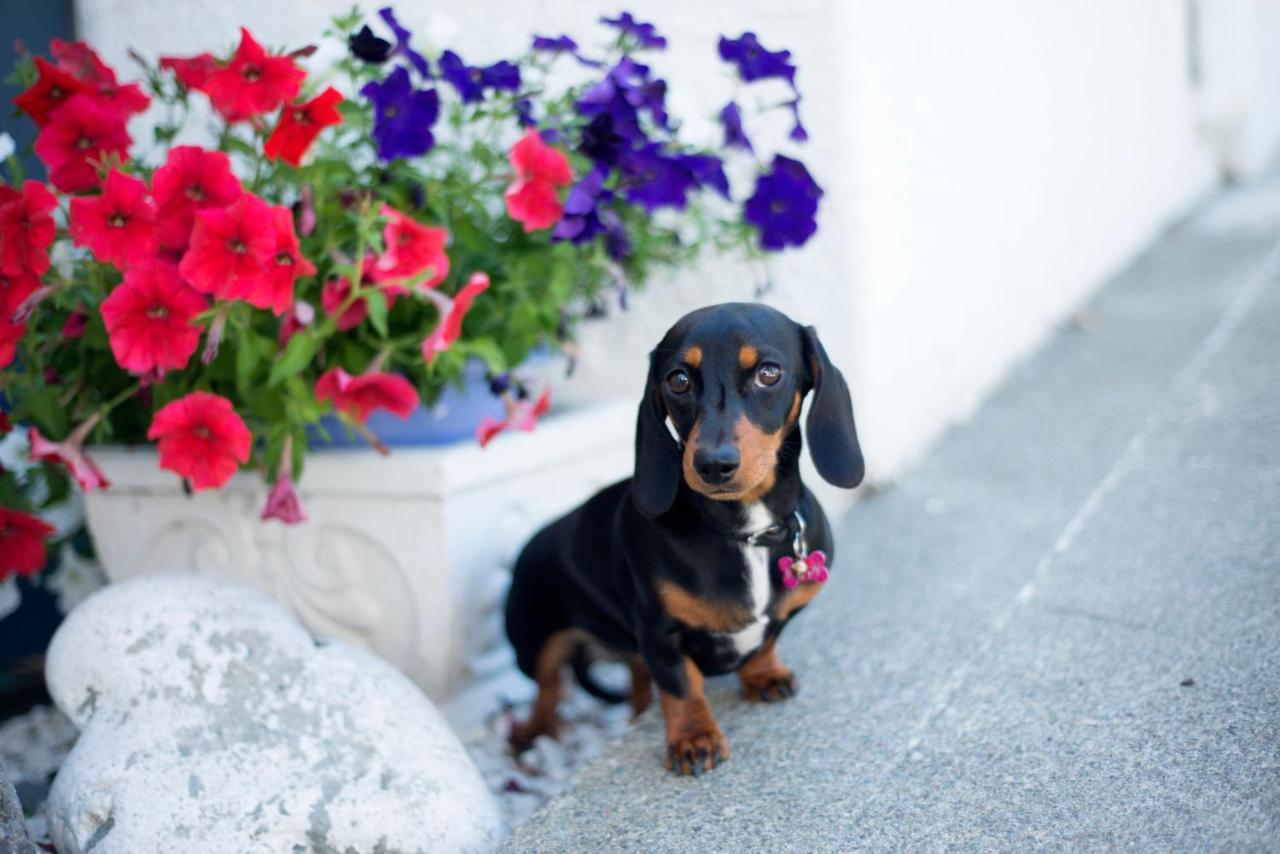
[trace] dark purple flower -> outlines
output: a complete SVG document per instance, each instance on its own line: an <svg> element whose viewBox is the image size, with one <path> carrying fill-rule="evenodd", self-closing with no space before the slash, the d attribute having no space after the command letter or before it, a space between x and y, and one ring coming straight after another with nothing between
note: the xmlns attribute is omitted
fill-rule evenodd
<svg viewBox="0 0 1280 854"><path fill-rule="evenodd" d="M469 67L455 52L446 50L439 60L442 75L456 89L463 103L473 103L482 101L486 89L515 91L519 89L521 81L518 67L508 61L501 61L485 67Z"/></svg>
<svg viewBox="0 0 1280 854"><path fill-rule="evenodd" d="M606 209L599 211L599 218L604 230L604 246L607 254L615 260L621 260L629 255L631 250L631 245L621 219L615 212Z"/></svg>
<svg viewBox="0 0 1280 854"><path fill-rule="evenodd" d="M789 136L793 141L803 142L808 140L808 134L801 122L799 112L800 97L798 96L784 105L789 108L792 113L794 122Z"/></svg>
<svg viewBox="0 0 1280 854"><path fill-rule="evenodd" d="M532 42L532 49L537 51L566 52L572 53L578 50L578 45L573 39L566 35L562 35L555 37L539 36L535 35Z"/></svg>
<svg viewBox="0 0 1280 854"><path fill-rule="evenodd" d="M597 163L609 165L616 164L619 154L627 145L627 141L615 130L612 116L608 113L601 113L591 120L582 131L580 144L578 150Z"/></svg>
<svg viewBox="0 0 1280 854"><path fill-rule="evenodd" d="M650 213L661 207L685 208L689 191L704 186L710 186L728 197L728 185L720 161L713 156L684 154L670 155L663 153L658 145L651 144L624 152L619 159L627 201L642 206Z"/></svg>
<svg viewBox="0 0 1280 854"><path fill-rule="evenodd" d="M606 170L594 169L589 172L571 188L565 199L562 217L552 233L552 240L568 240L576 244L587 242L606 228L601 218L600 206L613 200L614 196L611 191L604 189Z"/></svg>
<svg viewBox="0 0 1280 854"><path fill-rule="evenodd" d="M531 100L527 98L523 98L516 101L514 105L517 121L522 127L531 127L536 126L536 122L533 117L532 112L533 108Z"/></svg>
<svg viewBox="0 0 1280 854"><path fill-rule="evenodd" d="M390 42L375 35L368 25L364 25L358 33L349 37L348 42L350 53L356 58L369 63L380 64L384 62L389 58L392 47Z"/></svg>
<svg viewBox="0 0 1280 854"><path fill-rule="evenodd" d="M379 10L379 15L395 34L397 42L392 54L406 57L422 77L427 79L431 78L430 68L426 60L423 56L412 49L410 42L412 34L398 23L391 8L386 7Z"/></svg>
<svg viewBox="0 0 1280 854"><path fill-rule="evenodd" d="M700 154L682 154L675 157L692 175L699 186L713 189L725 198L729 199L729 188L728 181L723 169L723 162L718 158L712 155Z"/></svg>
<svg viewBox="0 0 1280 854"><path fill-rule="evenodd" d="M779 251L790 245L800 247L817 231L816 214L819 200L823 193L801 162L777 154L769 171L758 178L754 193L744 206L744 219L759 230L761 246L766 250Z"/></svg>
<svg viewBox="0 0 1280 854"><path fill-rule="evenodd" d="M483 100L483 89L478 80L473 79L472 69L467 66L457 54L446 49L439 60L442 77L455 87L464 104Z"/></svg>
<svg viewBox="0 0 1280 854"><path fill-rule="evenodd" d="M617 18L600 17L600 22L618 29L623 33L635 37L640 47L663 49L667 46L666 38L658 34L654 25L650 23L641 22L634 19L631 13L623 11Z"/></svg>
<svg viewBox="0 0 1280 854"><path fill-rule="evenodd" d="M419 211L425 208L426 204L426 193L424 185L419 182L414 182L410 188L410 198L413 209Z"/></svg>
<svg viewBox="0 0 1280 854"><path fill-rule="evenodd" d="M432 128L439 114L438 94L434 89L414 90L408 72L404 67L397 67L384 81L367 83L360 93L373 102L375 109L375 121L372 134L378 145L378 156L384 160L421 155L434 145Z"/></svg>
<svg viewBox="0 0 1280 854"><path fill-rule="evenodd" d="M507 91L517 91L521 85L520 69L515 64L508 61L503 60L480 69L482 79L486 88Z"/></svg>
<svg viewBox="0 0 1280 854"><path fill-rule="evenodd" d="M511 383L511 377L509 373L502 373L493 376L490 381L490 391L495 396L499 396L510 389Z"/></svg>
<svg viewBox="0 0 1280 854"><path fill-rule="evenodd" d="M724 129L724 145L728 148L738 147L748 151L753 151L751 142L744 132L740 110L736 102L730 102L720 112L719 119Z"/></svg>
<svg viewBox="0 0 1280 854"><path fill-rule="evenodd" d="M665 108L666 82L660 79L650 79L650 68L624 56L606 75L604 79L591 87L580 97L575 106L578 113L586 117L595 117L606 113L612 120L612 130L630 145L643 144L647 139L640 123L641 111L647 111L651 119L660 128L669 130L669 118Z"/></svg>
<svg viewBox="0 0 1280 854"><path fill-rule="evenodd" d="M793 84L796 68L790 63L790 51L769 51L762 46L753 32L745 32L735 41L721 35L719 42L719 54L722 59L735 65L742 80L746 82L772 78L782 78Z"/></svg>
<svg viewBox="0 0 1280 854"><path fill-rule="evenodd" d="M604 63L587 58L580 53L577 43L571 38L566 35L561 35L556 37L534 36L532 43L532 50L559 53L569 53L582 65L590 67L602 67Z"/></svg>

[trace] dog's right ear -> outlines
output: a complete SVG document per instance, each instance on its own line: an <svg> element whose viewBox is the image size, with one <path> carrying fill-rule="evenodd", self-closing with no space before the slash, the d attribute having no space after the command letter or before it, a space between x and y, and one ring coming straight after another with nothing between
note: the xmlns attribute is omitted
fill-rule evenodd
<svg viewBox="0 0 1280 854"><path fill-rule="evenodd" d="M632 483L633 499L640 512L648 518L655 518L666 512L674 502L682 475L681 450L667 426L666 415L657 378L657 351L650 354L650 366L638 412L635 467Z"/></svg>

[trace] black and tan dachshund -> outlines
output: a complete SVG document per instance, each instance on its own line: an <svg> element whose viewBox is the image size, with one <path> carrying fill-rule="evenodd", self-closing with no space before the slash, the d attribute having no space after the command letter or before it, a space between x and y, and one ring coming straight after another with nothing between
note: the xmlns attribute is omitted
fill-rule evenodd
<svg viewBox="0 0 1280 854"><path fill-rule="evenodd" d="M534 536L517 559L506 609L506 628L521 670L538 683L531 719L515 728L510 739L518 752L540 734L555 735L562 668L568 663L589 693L621 701L593 681L586 665L597 655L623 659L631 669L630 703L636 714L648 706L656 682L665 719L668 768L694 774L728 758L730 750L703 693L703 676L737 671L746 698L767 701L789 698L797 689L794 675L779 659L774 645L783 627L819 591L833 547L824 512L800 478L801 433L798 423L803 397L813 392L805 431L817 472L832 484L851 489L863 480L864 466L845 379L829 360L814 331L763 305L734 303L707 307L681 318L652 353L638 420L634 477L608 487Z"/></svg>

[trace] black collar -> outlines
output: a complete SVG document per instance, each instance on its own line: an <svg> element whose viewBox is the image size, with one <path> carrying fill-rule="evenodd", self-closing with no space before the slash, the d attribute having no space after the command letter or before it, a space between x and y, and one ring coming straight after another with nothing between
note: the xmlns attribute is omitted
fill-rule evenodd
<svg viewBox="0 0 1280 854"><path fill-rule="evenodd" d="M803 532L805 524L796 510L764 530L748 534L736 534L735 539L746 544L759 546L763 545L774 546L792 544Z"/></svg>

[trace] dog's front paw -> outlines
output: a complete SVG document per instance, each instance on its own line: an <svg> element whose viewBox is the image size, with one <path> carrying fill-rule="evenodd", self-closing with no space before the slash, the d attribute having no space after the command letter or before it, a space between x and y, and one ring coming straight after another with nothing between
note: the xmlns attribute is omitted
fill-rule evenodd
<svg viewBox="0 0 1280 854"><path fill-rule="evenodd" d="M794 697L798 691L798 682L795 676L789 669L780 666L763 672L745 674L740 674L743 694L744 698L750 701L767 702L775 702Z"/></svg>
<svg viewBox="0 0 1280 854"><path fill-rule="evenodd" d="M558 735L556 726L535 719L524 723L517 722L512 728L508 736L508 742L513 754L517 756L531 748L538 737L544 735L554 738Z"/></svg>
<svg viewBox="0 0 1280 854"><path fill-rule="evenodd" d="M698 776L702 771L714 769L717 764L728 760L730 754L729 745L723 734L713 722L710 726L691 732L683 733L673 738L669 737L665 763L667 768L679 774Z"/></svg>

